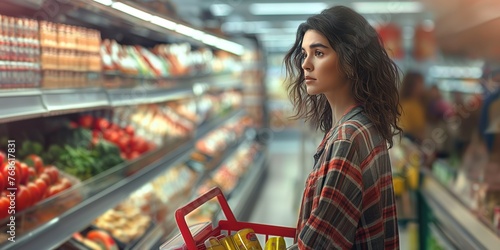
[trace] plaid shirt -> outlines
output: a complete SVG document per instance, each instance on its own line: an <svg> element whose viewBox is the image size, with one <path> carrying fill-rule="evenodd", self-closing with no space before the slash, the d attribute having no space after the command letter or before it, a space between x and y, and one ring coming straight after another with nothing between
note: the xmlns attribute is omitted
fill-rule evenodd
<svg viewBox="0 0 500 250"><path fill-rule="evenodd" d="M399 249L399 241L396 211L392 182L391 164L388 153L387 142L379 134L366 116L361 105L353 108L344 115L337 126L327 134L321 143L315 156L315 166L307 179L302 201L297 229L297 243L299 249Z"/></svg>

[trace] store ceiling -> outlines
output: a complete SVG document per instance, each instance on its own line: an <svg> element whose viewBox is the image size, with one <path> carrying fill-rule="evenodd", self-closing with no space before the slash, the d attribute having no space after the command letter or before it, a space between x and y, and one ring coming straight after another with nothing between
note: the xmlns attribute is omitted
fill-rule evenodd
<svg viewBox="0 0 500 250"><path fill-rule="evenodd" d="M298 25L306 20L308 16L317 13L330 6L343 5L353 8L361 13L374 25L387 22L397 22L404 28L411 29L419 22L433 19L431 13L425 10L424 5L417 1L381 1L371 0L353 1L347 0L306 2L298 0L275 0L271 1L259 0L215 0L211 1L199 0L171 0L175 5L179 16L191 23L199 26L220 24L223 31L229 34L248 34L257 36L262 42L268 51L282 51L289 47L293 40Z"/></svg>

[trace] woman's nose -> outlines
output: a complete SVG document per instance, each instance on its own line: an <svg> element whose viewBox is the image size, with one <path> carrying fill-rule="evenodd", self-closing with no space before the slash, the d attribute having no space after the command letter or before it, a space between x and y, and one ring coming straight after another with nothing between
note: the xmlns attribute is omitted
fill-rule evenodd
<svg viewBox="0 0 500 250"><path fill-rule="evenodd" d="M311 71L313 70L313 66L308 57L306 57L303 62L302 64L302 68L306 71Z"/></svg>

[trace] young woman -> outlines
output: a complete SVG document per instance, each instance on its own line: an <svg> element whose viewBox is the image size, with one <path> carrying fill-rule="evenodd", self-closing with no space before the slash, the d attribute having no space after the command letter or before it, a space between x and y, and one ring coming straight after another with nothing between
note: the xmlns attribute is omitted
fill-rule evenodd
<svg viewBox="0 0 500 250"><path fill-rule="evenodd" d="M325 135L314 156L315 163L305 185L297 228L297 248L305 249L397 249L399 245L398 230L392 182L391 167L387 149L393 145L393 137L401 131L396 122L400 115L398 107L398 87L399 77L397 67L388 56L382 45L376 32L361 15L346 7L333 7L309 18L298 27L296 41L285 58L289 94L296 108L296 117L302 117L312 122L316 128L321 130Z"/></svg>

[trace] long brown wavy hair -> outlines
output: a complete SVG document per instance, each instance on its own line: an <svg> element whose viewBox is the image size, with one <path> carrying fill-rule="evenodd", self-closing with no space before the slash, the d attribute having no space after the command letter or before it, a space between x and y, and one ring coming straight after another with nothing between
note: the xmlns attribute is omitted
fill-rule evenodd
<svg viewBox="0 0 500 250"><path fill-rule="evenodd" d="M349 8L342 6L337 6L322 11L320 14L309 17L306 22L299 25L293 47L289 50L284 59L287 73L286 79L289 96L295 106L295 119L304 118L312 123L315 128L325 132L329 131L332 127L332 111L327 99L323 94L317 95L308 95L304 81L304 72L302 68L303 59L301 50L304 34L309 30L316 30L325 36L337 54L341 70L345 73L351 83L351 89L355 100L363 105L366 115L389 145L393 147L393 137L403 131L397 124L400 116L398 86L400 82L399 70L397 66L388 56L377 33L364 17Z"/></svg>

